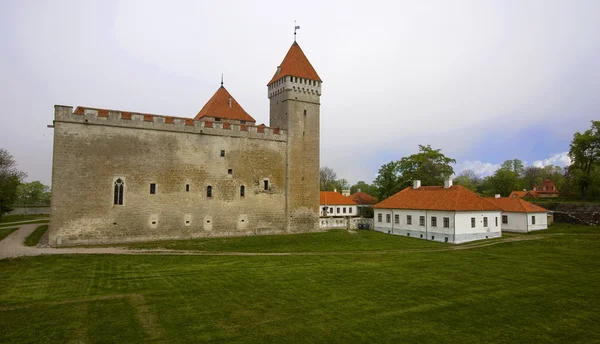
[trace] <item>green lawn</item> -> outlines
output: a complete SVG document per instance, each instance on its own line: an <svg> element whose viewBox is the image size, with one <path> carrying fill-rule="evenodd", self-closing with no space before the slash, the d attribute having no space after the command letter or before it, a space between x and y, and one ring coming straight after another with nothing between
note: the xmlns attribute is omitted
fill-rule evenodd
<svg viewBox="0 0 600 344"><path fill-rule="evenodd" d="M19 228L20 227L11 227L7 228L0 228L0 241L7 237L9 235L13 232Z"/></svg>
<svg viewBox="0 0 600 344"><path fill-rule="evenodd" d="M48 225L40 225L25 239L24 244L26 246L36 246L48 228Z"/></svg>
<svg viewBox="0 0 600 344"><path fill-rule="evenodd" d="M49 215L3 215L0 219L0 225L4 223L16 222L20 221L39 220L39 222L48 221L49 219Z"/></svg>
<svg viewBox="0 0 600 344"><path fill-rule="evenodd" d="M361 343L596 343L600 341L600 233L595 227L557 226L549 231L509 237L542 236L540 240L519 241L463 250L428 252L407 252L400 249L431 249L453 246L365 231L352 234L342 231L303 235L193 240L176 244L201 249L258 252L306 252L382 251L378 254L259 256L191 256L121 255L42 256L0 261L0 343L71 342L108 343L187 343L210 342L245 343L313 343L318 342Z"/></svg>

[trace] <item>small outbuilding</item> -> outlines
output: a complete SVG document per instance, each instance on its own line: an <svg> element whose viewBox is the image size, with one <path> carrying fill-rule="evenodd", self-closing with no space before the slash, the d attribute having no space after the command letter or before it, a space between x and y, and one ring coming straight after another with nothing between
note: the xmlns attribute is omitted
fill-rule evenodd
<svg viewBox="0 0 600 344"><path fill-rule="evenodd" d="M501 231L518 232L527 232L539 230L543 230L548 228L548 210L539 206L517 197L501 197L497 196L494 198L490 198L486 199L491 203L499 207L502 211Z"/></svg>

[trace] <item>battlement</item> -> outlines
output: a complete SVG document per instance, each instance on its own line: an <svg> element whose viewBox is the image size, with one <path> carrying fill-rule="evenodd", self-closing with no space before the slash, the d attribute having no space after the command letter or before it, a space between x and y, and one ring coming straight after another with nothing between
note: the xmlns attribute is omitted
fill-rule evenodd
<svg viewBox="0 0 600 344"><path fill-rule="evenodd" d="M168 131L195 134L211 135L280 141L286 141L287 137L286 131L261 125L257 126L245 124L238 124L223 122L196 120L192 118L188 118L150 114L84 107L78 106L74 112L72 106L55 105L55 122L76 123L87 125L96 125L120 127L136 129Z"/></svg>
<svg viewBox="0 0 600 344"><path fill-rule="evenodd" d="M313 95L317 96L321 96L321 86L322 82L296 77L290 76L286 76L268 85L268 99L283 93L285 91L291 91Z"/></svg>

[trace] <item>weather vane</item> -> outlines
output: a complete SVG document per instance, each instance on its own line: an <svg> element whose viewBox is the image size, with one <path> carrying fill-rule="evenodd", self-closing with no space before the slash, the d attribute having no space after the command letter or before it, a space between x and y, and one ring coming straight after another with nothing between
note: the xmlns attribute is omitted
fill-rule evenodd
<svg viewBox="0 0 600 344"><path fill-rule="evenodd" d="M223 86L223 74L222 72L221 79L221 86Z"/></svg>
<svg viewBox="0 0 600 344"><path fill-rule="evenodd" d="M301 28L299 27L301 26L297 26L296 23L296 19L294 22L295 26L294 31L294 42L296 42L296 31Z"/></svg>

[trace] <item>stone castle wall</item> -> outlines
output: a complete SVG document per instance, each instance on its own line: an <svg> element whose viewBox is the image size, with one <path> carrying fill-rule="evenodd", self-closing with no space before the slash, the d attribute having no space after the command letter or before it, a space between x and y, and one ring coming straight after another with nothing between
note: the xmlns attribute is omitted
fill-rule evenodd
<svg viewBox="0 0 600 344"><path fill-rule="evenodd" d="M286 167L289 148L287 131L270 128L192 120L179 118L86 109L82 114L74 114L71 107L55 106L52 195L49 238L51 244L102 243L164 239L280 233L302 231L306 229L296 226L287 227L285 208L288 194L299 190L286 190ZM120 177L124 183L124 205L114 205L114 181ZM316 203L318 207L318 146L311 162L311 173L305 175L317 185ZM156 184L156 194L150 194L150 183ZM212 197L207 197L207 186L212 186ZM239 195L242 184L245 188L245 196ZM264 181L268 181L268 190L264 189ZM313 177L315 166L317 175Z"/></svg>

